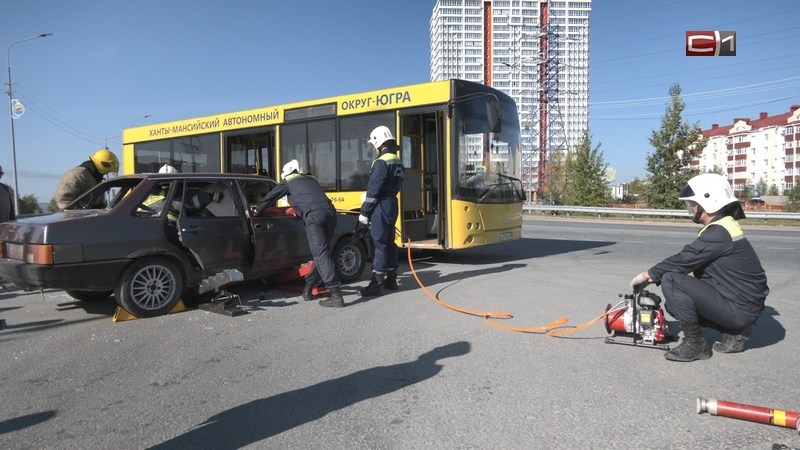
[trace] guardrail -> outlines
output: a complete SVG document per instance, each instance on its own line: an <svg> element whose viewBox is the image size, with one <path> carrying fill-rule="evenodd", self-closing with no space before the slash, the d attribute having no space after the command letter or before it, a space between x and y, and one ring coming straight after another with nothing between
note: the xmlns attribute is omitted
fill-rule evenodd
<svg viewBox="0 0 800 450"><path fill-rule="evenodd" d="M690 215L686 209L676 210L654 209L622 208L570 206L564 205L523 205L523 211L529 213L539 212L544 214L561 213L566 213L568 218L570 213L592 214L596 215L600 218L605 215L616 215L629 216L635 219L636 216L649 216L690 218ZM752 219L775 220L779 219L788 220L800 220L800 213L779 212L745 211L747 218Z"/></svg>

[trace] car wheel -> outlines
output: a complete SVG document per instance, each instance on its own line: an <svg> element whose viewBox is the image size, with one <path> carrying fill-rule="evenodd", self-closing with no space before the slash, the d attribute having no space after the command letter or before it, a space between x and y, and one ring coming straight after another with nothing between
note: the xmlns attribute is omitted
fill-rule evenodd
<svg viewBox="0 0 800 450"><path fill-rule="evenodd" d="M343 237L337 243L333 251L333 257L338 277L342 283L349 283L354 282L360 279L366 265L367 256L364 244L360 242L353 242L350 237Z"/></svg>
<svg viewBox="0 0 800 450"><path fill-rule="evenodd" d="M77 300L93 302L100 301L104 300L110 297L113 293L113 291L99 291L77 290L65 290L66 293L71 297Z"/></svg>
<svg viewBox="0 0 800 450"><path fill-rule="evenodd" d="M178 302L182 293L183 277L176 265L167 259L159 257L149 257L135 261L126 268L116 289L115 294L118 304L130 313L139 317L152 317L167 314Z"/></svg>

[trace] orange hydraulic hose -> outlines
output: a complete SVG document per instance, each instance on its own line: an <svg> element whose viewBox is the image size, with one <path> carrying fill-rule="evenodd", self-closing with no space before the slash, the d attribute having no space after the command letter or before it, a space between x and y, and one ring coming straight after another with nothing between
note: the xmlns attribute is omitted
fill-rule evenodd
<svg viewBox="0 0 800 450"><path fill-rule="evenodd" d="M509 319L514 316L507 312L493 312L467 309L454 306L443 301L425 287L418 276L412 262L411 253L410 238L407 250L407 254L409 266L412 274L423 291L434 301L442 306L457 312L475 316L483 317L484 321L490 325L508 331L527 333L542 333L549 336L558 337L564 336L584 329L601 320L610 314L617 311L613 308L601 315L581 325L565 328L566 324L570 321L568 317L561 317L544 326L536 327L519 327L504 325L492 319Z"/></svg>

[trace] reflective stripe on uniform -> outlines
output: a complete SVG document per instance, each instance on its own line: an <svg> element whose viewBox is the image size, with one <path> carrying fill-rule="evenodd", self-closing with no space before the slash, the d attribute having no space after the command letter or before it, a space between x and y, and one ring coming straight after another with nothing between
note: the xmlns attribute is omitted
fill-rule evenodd
<svg viewBox="0 0 800 450"><path fill-rule="evenodd" d="M387 165L390 164L401 164L401 160L400 159L396 154L392 153L384 153L374 160L373 159L372 165L373 165L379 160L383 160Z"/></svg>
<svg viewBox="0 0 800 450"><path fill-rule="evenodd" d="M705 226L698 234L698 236L702 234L709 226L714 225L719 225L726 229L730 235L733 241L737 241L744 238L744 233L739 223L731 216L727 216L719 220L711 223Z"/></svg>

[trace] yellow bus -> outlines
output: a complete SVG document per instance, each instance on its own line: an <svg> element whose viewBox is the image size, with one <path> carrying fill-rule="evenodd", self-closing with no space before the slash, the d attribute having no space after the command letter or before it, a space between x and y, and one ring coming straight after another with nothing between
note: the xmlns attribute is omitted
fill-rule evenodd
<svg viewBox="0 0 800 450"><path fill-rule="evenodd" d="M520 129L516 104L509 96L493 88L472 82L454 79L384 89L129 128L123 131L123 173L157 172L163 164L171 164L181 172L254 173L278 179L282 164L296 158L303 170L315 175L338 210L360 210L374 155L367 140L371 130L380 125L387 125L397 138L406 174L400 198L400 214L397 225L398 246L435 249L460 249L520 239L524 198L520 176Z"/></svg>

